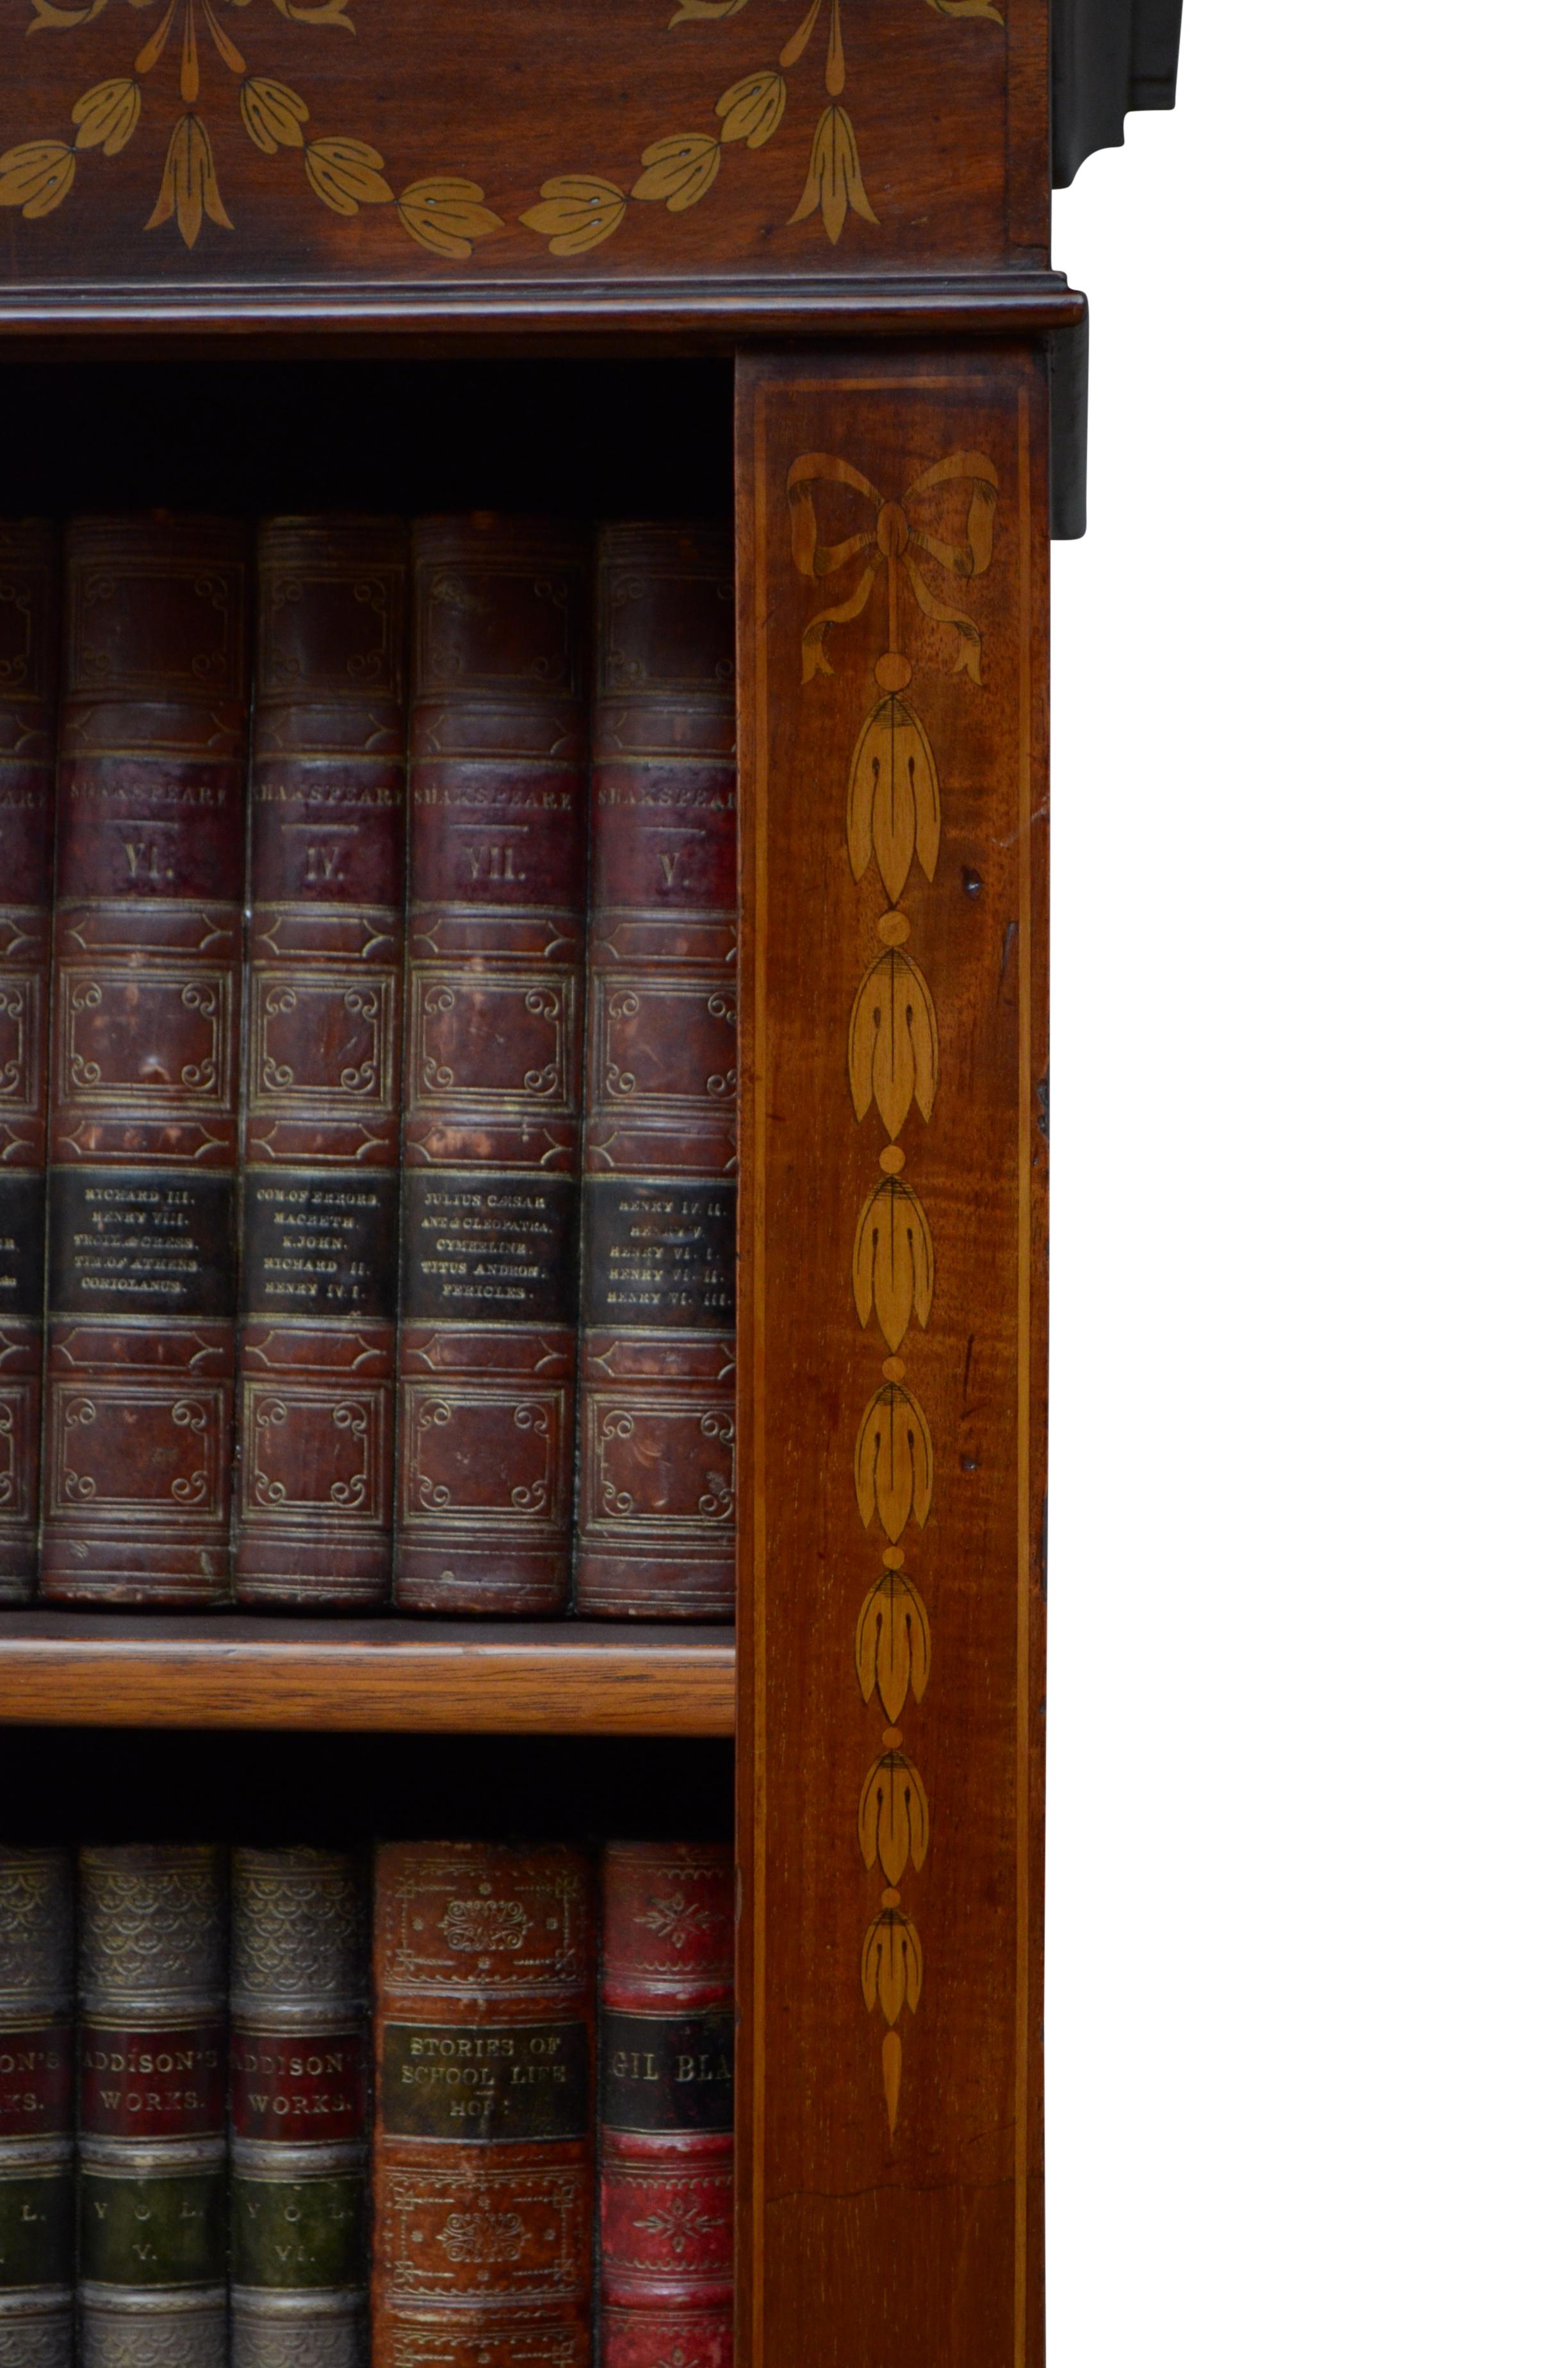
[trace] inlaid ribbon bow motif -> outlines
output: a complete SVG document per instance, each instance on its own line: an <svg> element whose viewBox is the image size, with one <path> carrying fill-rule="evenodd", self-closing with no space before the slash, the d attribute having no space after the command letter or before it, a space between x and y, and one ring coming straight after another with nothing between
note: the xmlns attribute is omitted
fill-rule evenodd
<svg viewBox="0 0 1568 2368"><path fill-rule="evenodd" d="M856 1804L855 1830L865 1869L880 1872L883 1887L860 1950L859 1978L866 2009L883 2021L880 2066L890 2140L896 2136L903 2075L903 2022L918 2009L926 1981L925 1946L903 1899L907 1875L923 1871L933 1834L930 1799L900 1724L909 1704L922 1704L934 1665L933 1624L921 1588L906 1568L905 1533L925 1530L936 1499L939 1460L930 1419L908 1380L903 1351L915 1328L927 1328L937 1291L937 1247L900 1141L913 1110L930 1122L938 1086L938 1002L908 945L912 923L901 907L915 864L932 882L939 860L942 816L939 771L930 735L907 695L916 665L901 644L901 601L907 593L924 618L951 635L949 672L981 683L982 631L952 596L990 566L999 477L984 455L958 450L920 472L896 500L888 498L851 462L819 451L798 457L786 476L794 565L814 586L846 578L845 597L809 616L801 635L802 684L834 674L828 636L865 614L880 582L886 589L885 643L871 669L877 693L851 756L845 829L852 875L859 882L873 867L888 904L873 924L880 945L863 972L850 1011L846 1070L856 1124L875 1110L887 1137L850 1244L850 1283L858 1324L882 1335L881 1378L859 1420L850 1458L856 1507L864 1530L881 1531L881 1569L859 1605L852 1645L862 1702L878 1702L885 1725ZM824 541L817 505L824 487L863 509L866 522L838 541ZM949 523L960 495L964 501L961 541Z"/></svg>
<svg viewBox="0 0 1568 2368"><path fill-rule="evenodd" d="M971 617L943 600L926 571L928 564L960 584L983 574L990 564L998 481L994 466L982 455L959 450L920 472L898 499L884 499L867 477L846 461L826 454L804 454L792 464L788 482L795 564L808 576L825 580L868 553L850 597L812 617L802 636L803 682L819 671L832 673L825 645L829 629L863 612L879 572L886 571L889 606L887 655L875 670L878 681L889 689L904 688L914 669L900 656L898 603L901 574L906 578L917 605L929 619L953 627L959 641L953 668L979 682L981 636ZM812 487L829 483L846 486L870 505L875 515L865 529L827 546L821 541ZM953 544L921 518L925 496L952 483L968 485L970 496L964 541ZM900 675L897 682L884 681L884 670Z"/></svg>

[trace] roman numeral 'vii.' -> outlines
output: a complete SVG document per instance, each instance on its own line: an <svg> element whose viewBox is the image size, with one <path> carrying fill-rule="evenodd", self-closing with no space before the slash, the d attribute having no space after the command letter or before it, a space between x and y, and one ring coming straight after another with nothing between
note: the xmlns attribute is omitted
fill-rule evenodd
<svg viewBox="0 0 1568 2368"><path fill-rule="evenodd" d="M514 870L514 848L509 845L494 845L485 849L467 851L472 878L476 881L513 882L520 876Z"/></svg>

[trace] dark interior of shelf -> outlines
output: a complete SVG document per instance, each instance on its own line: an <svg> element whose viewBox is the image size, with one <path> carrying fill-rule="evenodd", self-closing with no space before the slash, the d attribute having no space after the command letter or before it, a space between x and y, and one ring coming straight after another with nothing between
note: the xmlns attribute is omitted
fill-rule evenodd
<svg viewBox="0 0 1568 2368"><path fill-rule="evenodd" d="M389 1612L328 1616L265 1613L222 1607L188 1613L87 1611L40 1605L27 1608L0 1607L0 1661L8 1638L87 1644L267 1645L416 1647L601 1647L607 1654L632 1649L727 1647L733 1650L735 1630L730 1624L655 1621L419 1618Z"/></svg>
<svg viewBox="0 0 1568 2368"><path fill-rule="evenodd" d="M13 1726L0 1731L0 1827L12 1843L190 1839L357 1845L377 1839L730 1839L733 1825L734 1755L728 1739L288 1733Z"/></svg>
<svg viewBox="0 0 1568 2368"><path fill-rule="evenodd" d="M478 508L588 518L729 517L733 507L732 364L710 359L573 360L502 358L477 359L73 361L0 364L0 403L9 431L0 442L0 517L168 506L244 514L367 508L404 514Z"/></svg>

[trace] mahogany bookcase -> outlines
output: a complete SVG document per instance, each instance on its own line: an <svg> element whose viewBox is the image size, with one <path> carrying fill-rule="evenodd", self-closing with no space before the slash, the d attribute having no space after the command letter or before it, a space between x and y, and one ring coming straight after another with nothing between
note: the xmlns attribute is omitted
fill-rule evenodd
<svg viewBox="0 0 1568 2368"><path fill-rule="evenodd" d="M461 475L464 499L501 507L675 515L733 472L743 882L738 1629L0 1614L0 1724L104 1731L255 1729L254 1748L289 1755L303 1730L448 1737L733 1737L740 1922L738 2356L750 2368L966 2368L1039 2361L1042 2349L1041 2030L1048 533L1074 528L1071 415L1085 302L1048 263L1051 48L1045 0L171 0L131 17L110 1L6 0L0 37L0 396L6 429L2 509L174 505L412 507ZM902 1257L873 1257L868 1211L901 1213Z"/></svg>

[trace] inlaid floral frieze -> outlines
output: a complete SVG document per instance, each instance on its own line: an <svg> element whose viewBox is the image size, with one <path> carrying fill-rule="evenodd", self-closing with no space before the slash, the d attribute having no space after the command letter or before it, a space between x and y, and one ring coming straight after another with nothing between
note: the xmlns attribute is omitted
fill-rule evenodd
<svg viewBox="0 0 1568 2368"><path fill-rule="evenodd" d="M120 211L131 178L145 187L145 232L175 231L187 248L218 260L235 222L242 161L275 160L278 180L342 219L381 210L427 253L461 264L500 232L568 263L605 245L638 207L680 216L734 183L741 161L765 148L792 158L799 202L755 189L751 202L791 226L813 224L836 246L853 222L872 236L881 228L861 144L875 94L863 36L906 44L996 41L1006 20L995 0L637 0L650 40L689 44L692 97L642 130L632 117L630 154L618 155L619 106L573 107L594 149L540 184L537 202L504 216L450 151L473 142L493 182L506 155L528 188L540 167L525 154L536 137L553 141L550 75L494 85L494 99L430 108L432 158L405 153L415 133L378 125L391 85L417 72L412 57L401 56L383 0L0 0L0 35L7 44L8 91L28 133L0 154L0 206L34 223L69 204ZM561 35L525 8L504 13L493 34L496 65L517 67L559 47ZM28 63L57 49L83 63L79 85L53 72L32 77L50 93L28 105ZM739 18L725 73L710 71L714 27ZM733 45L756 30L756 52L748 63ZM350 83L364 92L355 105L342 99Z"/></svg>
<svg viewBox="0 0 1568 2368"><path fill-rule="evenodd" d="M792 226L817 217L828 240L836 245L852 213L874 229L879 222L866 188L858 142L848 103L854 10L866 6L914 8L921 0L848 0L851 32L846 37L846 0L812 0L776 57L747 71L717 97L701 125L658 136L641 151L642 173L625 184L591 170L567 172L547 180L522 222L548 241L550 254L566 258L585 255L618 232L633 204L661 204L671 213L684 212L702 200L717 183L727 152L758 151L775 138L787 120L790 72L821 60L824 101L812 124L801 198L788 222ZM669 28L737 17L755 0L678 0ZM922 0L941 19L1005 19L993 0ZM759 13L771 0L756 0Z"/></svg>
<svg viewBox="0 0 1568 2368"><path fill-rule="evenodd" d="M122 69L85 86L71 111L71 133L43 132L0 154L0 206L18 208L24 220L39 220L63 204L76 188L84 160L115 160L138 139L147 90L172 82L180 105L160 164L148 177L156 196L144 227L153 232L172 222L189 249L208 225L234 228L222 192L221 158L225 136L246 138L264 155L297 161L310 192L335 215L353 216L363 207L387 207L417 244L449 259L467 260L476 241L504 227L476 182L453 173L428 175L394 190L382 153L369 142L319 122L308 99L290 82L255 69L246 53L269 45L247 32L243 51L231 30L234 13L251 0L128 0L153 25L131 57L115 61ZM121 23L114 0L86 0L74 7L51 0L33 0L28 36L77 36L106 17L106 32ZM356 39L349 0L271 0L278 16L311 38Z"/></svg>

